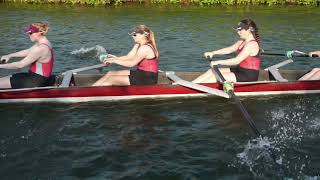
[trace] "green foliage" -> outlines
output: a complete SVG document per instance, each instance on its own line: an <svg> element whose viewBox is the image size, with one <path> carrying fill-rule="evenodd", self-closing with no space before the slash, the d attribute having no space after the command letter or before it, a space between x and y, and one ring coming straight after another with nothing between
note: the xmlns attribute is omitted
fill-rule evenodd
<svg viewBox="0 0 320 180"><path fill-rule="evenodd" d="M54 3L59 4L57 3L72 4L90 5L99 5L116 4L117 2L122 0L113 0L115 1L109 0L2 0L2 2L7 2L24 3L41 4L50 3Z"/></svg>
<svg viewBox="0 0 320 180"><path fill-rule="evenodd" d="M0 2L26 3L32 3L36 4L45 3L63 3L67 4L94 5L118 5L129 2L133 2L140 3L149 2L153 4L190 4L203 6L222 5L235 5L250 4L254 4L277 5L300 5L315 6L319 6L319 0L0 0Z"/></svg>

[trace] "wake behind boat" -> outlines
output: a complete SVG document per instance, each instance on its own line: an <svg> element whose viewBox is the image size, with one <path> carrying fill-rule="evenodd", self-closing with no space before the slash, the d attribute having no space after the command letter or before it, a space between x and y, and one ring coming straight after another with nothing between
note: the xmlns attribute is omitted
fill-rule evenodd
<svg viewBox="0 0 320 180"><path fill-rule="evenodd" d="M186 98L195 97L218 96L227 97L223 91L223 85L219 83L194 84L190 82L203 72L165 72L159 73L158 84L154 85L149 85L137 86L133 85L127 86L105 86L95 87L91 86L94 82L103 76L103 74L86 74L81 72L92 69L100 68L105 65L97 65L68 71L62 74L56 76L55 86L46 87L17 89L6 89L0 90L0 103L33 102L61 102L65 103L78 102L101 101L115 101L122 100L145 99L172 98ZM292 62L292 60L287 60L259 72L259 80L255 82L242 82L234 84L234 91L237 96L262 96L273 95L296 94L303 94L320 93L320 81L297 81L301 76L308 72L308 70L278 70L278 68Z"/></svg>

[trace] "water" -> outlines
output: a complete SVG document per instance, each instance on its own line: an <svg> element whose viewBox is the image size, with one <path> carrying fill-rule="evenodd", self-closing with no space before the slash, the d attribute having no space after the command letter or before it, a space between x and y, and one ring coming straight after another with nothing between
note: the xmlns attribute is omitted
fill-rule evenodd
<svg viewBox="0 0 320 180"><path fill-rule="evenodd" d="M165 179L320 179L319 110L320 100L318 95L298 96L290 96L241 99L265 138L256 138L232 100L214 99L136 101L104 103L58 104L22 104L0 105L1 124L0 129L0 179ZM192 71L205 70L209 65L202 58L203 52L226 46L237 40L237 34L230 28L244 17L252 17L259 25L262 46L266 51L283 53L287 50L295 49L308 52L319 48L320 8L292 7L212 7L208 8L188 7L147 7L137 6L112 8L108 7L75 7L44 5L18 5L0 4L1 43L0 50L1 55L31 46L28 38L21 33L21 29L28 23L41 20L48 21L52 27L48 36L54 45L56 54L55 72L59 73L71 69L100 63L97 55L106 52L117 55L126 54L132 45L131 37L126 34L134 26L141 23L149 25L155 32L160 54L160 66L161 70ZM292 69L309 68L319 66L318 62L308 58L296 58L294 63L286 67ZM266 67L284 60L283 57L264 56L262 66ZM1 69L0 74L5 75L15 72ZM268 150L274 152L274 160ZM107 70L121 68L112 67Z"/></svg>

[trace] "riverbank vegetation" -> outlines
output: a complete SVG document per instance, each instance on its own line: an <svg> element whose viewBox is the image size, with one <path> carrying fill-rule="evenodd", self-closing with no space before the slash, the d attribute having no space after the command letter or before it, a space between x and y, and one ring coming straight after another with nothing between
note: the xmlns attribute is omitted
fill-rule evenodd
<svg viewBox="0 0 320 180"><path fill-rule="evenodd" d="M205 6L218 5L238 5L249 4L272 5L300 5L315 6L319 6L320 0L0 0L0 2L26 3L41 4L39 3L61 4L59 3L66 4L70 4L93 5L116 5L132 3L137 3L158 4L172 4L195 5Z"/></svg>

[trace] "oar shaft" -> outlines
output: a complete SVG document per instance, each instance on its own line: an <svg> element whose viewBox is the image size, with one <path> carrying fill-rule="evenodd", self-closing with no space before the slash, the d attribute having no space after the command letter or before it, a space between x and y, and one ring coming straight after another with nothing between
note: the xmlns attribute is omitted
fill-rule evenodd
<svg viewBox="0 0 320 180"><path fill-rule="evenodd" d="M260 132L256 126L253 120L241 102L234 93L234 91L233 90L229 90L228 93L230 96L230 97L234 99L237 105L241 111L243 115L249 124L256 136L263 138L262 134ZM280 177L284 177L285 171L284 173L284 169L281 164L278 164L275 155L276 153L272 148L268 147L267 150L273 160L274 161L277 168L278 170L279 168L279 175ZM220 71L218 67L219 65L217 66L213 66L213 70L215 74L217 74L222 81L225 82L225 79Z"/></svg>
<svg viewBox="0 0 320 180"><path fill-rule="evenodd" d="M234 93L233 90L231 90L227 92L230 96L230 97L234 99L237 105L245 118L249 124L256 136L262 136L260 132L256 126L253 120L241 102ZM217 66L213 66L214 74L217 74L223 83L224 82L226 81L222 74Z"/></svg>
<svg viewBox="0 0 320 180"><path fill-rule="evenodd" d="M279 53L270 53L262 52L261 55L266 55L279 56L287 56L285 54Z"/></svg>
<svg viewBox="0 0 320 180"><path fill-rule="evenodd" d="M241 111L243 115L248 122L250 126L255 134L255 135L259 137L260 135L262 138L262 135L256 126L252 118L241 102L235 95L233 91L229 91L229 94L231 98L232 96L235 101L237 105Z"/></svg>
<svg viewBox="0 0 320 180"><path fill-rule="evenodd" d="M288 56L286 54L278 53L272 53L262 52L261 55L265 55L280 56ZM309 57L309 55L307 54L299 54L295 55L292 56L296 57ZM313 55L312 57L314 57Z"/></svg>

